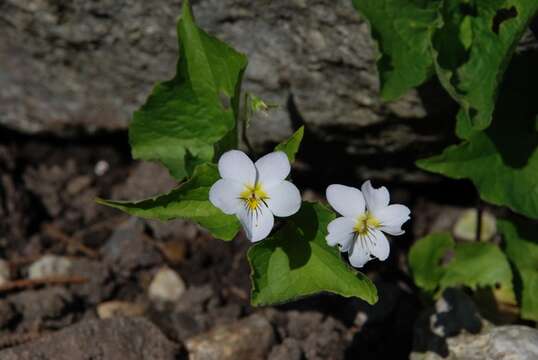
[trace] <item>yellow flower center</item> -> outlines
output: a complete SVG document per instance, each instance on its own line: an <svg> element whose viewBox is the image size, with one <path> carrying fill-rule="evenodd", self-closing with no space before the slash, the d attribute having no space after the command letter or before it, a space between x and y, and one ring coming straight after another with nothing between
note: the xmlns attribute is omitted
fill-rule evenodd
<svg viewBox="0 0 538 360"><path fill-rule="evenodd" d="M360 235L364 235L368 234L369 230L377 228L381 225L380 221L371 213L367 211L359 216L355 225L353 229L356 234Z"/></svg>
<svg viewBox="0 0 538 360"><path fill-rule="evenodd" d="M267 206L265 201L269 199L268 195L263 189L260 183L256 183L255 185L246 185L244 190L241 193L239 197L245 204L247 210L251 211L255 211L260 207L262 203Z"/></svg>

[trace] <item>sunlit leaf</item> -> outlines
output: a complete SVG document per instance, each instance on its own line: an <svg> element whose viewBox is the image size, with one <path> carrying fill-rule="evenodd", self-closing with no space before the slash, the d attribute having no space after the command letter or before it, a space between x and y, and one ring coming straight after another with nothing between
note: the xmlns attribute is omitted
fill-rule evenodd
<svg viewBox="0 0 538 360"><path fill-rule="evenodd" d="M327 246L325 238L327 232L326 228L329 222L335 218L335 214L320 204L303 203L301 210L295 215L290 218L285 226L273 236L253 246L248 253L249 262L251 266L252 294L251 300L254 305L266 305L286 302L302 297L324 291L331 292L347 297L358 297L373 305L377 300L377 290L371 281L364 275L353 270L341 259L338 249Z"/></svg>
<svg viewBox="0 0 538 360"><path fill-rule="evenodd" d="M179 41L179 58L176 75L172 80L161 83L156 86L144 105L135 113L129 129L129 135L133 157L139 159L161 161L176 179L181 179L190 174L196 165L214 160L216 145L218 153L237 146L236 126L241 78L247 63L246 57L222 42L204 32L195 24L188 1L184 1L182 16L177 29Z"/></svg>
<svg viewBox="0 0 538 360"><path fill-rule="evenodd" d="M179 218L193 220L210 231L216 237L225 240L232 240L240 228L240 224L235 216L227 215L212 205L209 200L209 189L220 177L216 166L212 164L205 164L197 167L191 179L168 193L152 198L140 201L115 201L98 199L98 203L121 210L131 215L149 219L168 220Z"/></svg>
<svg viewBox="0 0 538 360"><path fill-rule="evenodd" d="M386 100L394 100L412 88L417 86L424 82L433 72L431 49L431 37L436 27L440 25L438 10L441 0L353 0L354 7L367 18L371 26L371 32L379 47L380 55L377 65L381 84L381 95Z"/></svg>
<svg viewBox="0 0 538 360"><path fill-rule="evenodd" d="M290 162L294 162L296 154L299 150L304 133L304 126L301 126L290 138L277 145L275 148L275 151L282 151L286 153Z"/></svg>
<svg viewBox="0 0 538 360"><path fill-rule="evenodd" d="M508 292L512 292L512 273L508 261L499 247L493 244L480 242L455 243L451 235L447 233L440 233L430 235L417 241L411 249L409 260L412 273L415 281L418 286L429 292L462 285L474 289L486 287L495 287L499 285Z"/></svg>
<svg viewBox="0 0 538 360"><path fill-rule="evenodd" d="M453 259L446 265L444 274L440 282L441 288L445 288L460 285L464 285L474 289L481 287L493 287L499 285L505 288L512 288L512 273L508 262L505 256L498 246L488 243L462 243L456 245Z"/></svg>
<svg viewBox="0 0 538 360"><path fill-rule="evenodd" d="M449 233L438 233L429 235L419 240L414 244L409 253L409 262L416 285L429 292L432 292L437 289L446 269L442 267L443 258L447 255L449 251L453 251L455 244Z"/></svg>
<svg viewBox="0 0 538 360"><path fill-rule="evenodd" d="M521 308L521 317L530 320L538 321L538 224L527 222L514 223L506 220L501 220L498 224L499 228L503 235L506 245L506 253L511 262L515 265L520 282L515 283L521 287L516 289L520 296L519 297Z"/></svg>

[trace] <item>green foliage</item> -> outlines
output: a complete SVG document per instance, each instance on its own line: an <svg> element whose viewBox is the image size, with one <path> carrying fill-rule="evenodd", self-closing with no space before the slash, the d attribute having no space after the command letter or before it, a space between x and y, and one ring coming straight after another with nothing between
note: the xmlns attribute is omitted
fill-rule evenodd
<svg viewBox="0 0 538 360"><path fill-rule="evenodd" d="M275 148L275 151L281 151L285 152L291 164L294 160L297 153L300 147L303 138L304 132L304 126L301 126L290 138L277 145Z"/></svg>
<svg viewBox="0 0 538 360"><path fill-rule="evenodd" d="M292 216L283 228L270 238L258 243L249 250L248 257L252 270L251 276L252 282L252 304L257 305L265 305L285 302L323 291L328 291L348 297L356 296L372 304L377 301L377 290L370 280L361 273L356 273L342 261L338 249L328 246L325 239L328 223L335 218L335 214L320 204L303 203L301 209L296 215Z"/></svg>
<svg viewBox="0 0 538 360"><path fill-rule="evenodd" d="M513 210L530 217L538 218L538 162L538 131L536 124L538 113L538 102L534 97L533 89L538 82L538 57L536 53L532 55L524 54L515 58L507 74L507 80L503 87L492 126L485 131L473 132L466 141L458 145L449 146L441 155L416 162L418 166L424 169L457 179L470 178L480 192L482 198L494 204L508 206Z"/></svg>
<svg viewBox="0 0 538 360"><path fill-rule="evenodd" d="M481 198L493 204L505 206L528 217L538 219L538 102L536 96L536 85L538 81L538 52L530 51L513 56L517 44L533 19L538 15L538 0L353 0L353 4L370 22L373 36L378 43L381 54L378 63L382 96L389 101L402 95L410 88L419 85L429 77L432 64L442 85L460 106L456 124L456 134L463 142L448 147L440 155L418 161L417 165L423 169L457 179L470 179L478 189ZM464 285L474 288L499 284L508 293L513 294L511 271L501 250L492 244L477 243L455 244L450 234L433 234L418 241L410 251L409 260L417 285L429 292L457 285ZM515 284L521 283L520 296L523 318L538 320L538 262L537 237L522 233L509 223L501 223L507 244L506 253L517 270Z"/></svg>
<svg viewBox="0 0 538 360"><path fill-rule="evenodd" d="M212 164L205 164L197 167L189 180L168 193L144 200L132 202L128 201L115 201L98 199L98 203L121 210L131 215L149 219L168 220L179 218L193 220L207 229L216 237L225 240L232 240L241 226L235 216L227 215L212 205L209 200L209 189L220 177L216 166Z"/></svg>
<svg viewBox="0 0 538 360"><path fill-rule="evenodd" d="M427 79L433 72L433 62L431 54L431 38L434 31L440 24L439 12L440 0L425 1L421 0L353 0L354 7L364 15L370 23L372 35L378 43L380 54L377 64L381 83L381 94L384 99L393 100L404 94L411 88L419 85Z"/></svg>
<svg viewBox="0 0 538 360"><path fill-rule="evenodd" d="M499 87L516 45L532 19L538 13L538 1L532 0L353 0L354 7L365 16L371 25L372 35L379 45L380 55L377 65L380 77L382 97L388 100L394 100L413 87L420 85L431 75L433 65L442 84L452 97L459 102L462 108L458 133L463 137L472 130L483 130L491 124Z"/></svg>
<svg viewBox="0 0 538 360"><path fill-rule="evenodd" d="M129 136L134 159L161 161L176 179L182 179L191 173L197 164L212 161L215 155L215 145L218 153L237 146L236 121L238 113L239 97L242 76L247 64L246 57L197 27L191 13L188 1L184 1L182 17L178 24L179 51L180 57L177 66L177 74L172 80L158 84L153 90L146 102L135 114L129 129Z"/></svg>
<svg viewBox="0 0 538 360"><path fill-rule="evenodd" d="M432 39L437 73L443 85L462 107L464 121L468 121L474 130L481 130L487 128L491 122L499 87L502 81L503 74L511 58L515 46L538 10L538 2L534 0L475 0L471 1L453 0L443 0L442 13L443 24L434 34Z"/></svg>
<svg viewBox="0 0 538 360"><path fill-rule="evenodd" d="M479 287L493 287L499 284L504 289L512 289L512 273L508 262L502 251L495 244L470 242L456 244L450 234L446 233L432 234L416 242L411 249L409 260L415 283L426 291L430 292L456 286L463 285L475 289Z"/></svg>
<svg viewBox="0 0 538 360"><path fill-rule="evenodd" d="M431 234L419 240L414 244L409 253L409 263L413 273L415 284L428 292L432 292L437 289L446 270L440 265L448 251L452 251L454 247L454 242L449 233L440 233L438 234Z"/></svg>
<svg viewBox="0 0 538 360"><path fill-rule="evenodd" d="M538 321L538 224L520 221L516 223L504 220L498 222L498 226L504 237L506 245L506 253L510 261L514 264L519 282L516 282L516 291L521 308L521 317L524 319Z"/></svg>
<svg viewBox="0 0 538 360"><path fill-rule="evenodd" d="M453 259L449 262L445 269L445 272L440 282L441 289L460 285L464 285L474 289L481 287L493 287L499 284L503 288L511 288L512 278L511 270L508 262L504 254L496 245L487 243L464 243L455 245L455 251Z"/></svg>

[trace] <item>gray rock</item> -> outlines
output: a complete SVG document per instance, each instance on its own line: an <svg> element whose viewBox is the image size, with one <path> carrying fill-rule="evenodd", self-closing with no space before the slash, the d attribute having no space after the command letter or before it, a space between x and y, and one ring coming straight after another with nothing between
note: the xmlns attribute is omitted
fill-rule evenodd
<svg viewBox="0 0 538 360"><path fill-rule="evenodd" d="M310 360L333 359L344 359L346 348L350 345L350 340L347 335L347 330L344 324L332 317L325 317L322 313L309 311L301 312L292 310L286 313L287 321L286 337L292 338L298 341L306 359Z"/></svg>
<svg viewBox="0 0 538 360"><path fill-rule="evenodd" d="M112 197L115 199L123 199L127 200L142 199L150 197L160 193L167 192L177 185L177 182L171 177L166 168L156 163L146 162L143 161L136 164L136 165L130 172L125 182L114 187L112 191Z"/></svg>
<svg viewBox="0 0 538 360"><path fill-rule="evenodd" d="M51 287L38 290L30 290L9 296L7 300L21 317L21 324L19 324L19 329L35 329L35 327L40 327L55 329L71 324L73 315L71 312L74 301L72 294L63 287Z"/></svg>
<svg viewBox="0 0 538 360"><path fill-rule="evenodd" d="M245 75L244 89L281 106L270 113L268 118L254 121L249 131L253 144L259 148L264 144L279 141L288 136L297 122L305 121L312 139L341 146L343 152L368 158L373 153L381 155L407 154L412 150L431 151L431 145L442 143L453 131L448 103L434 91L411 92L396 102L384 104L380 101L378 91L379 86L375 68L376 53L367 24L352 7L348 0L310 2L277 0L204 0L195 2L194 11L200 26L249 55L249 66ZM180 1L107 0L96 2L75 0L63 5L37 0L20 1L9 0L0 3L0 32L4 35L0 47L0 68L4 69L0 78L0 124L27 133L51 132L63 136L105 130L125 129L133 111L143 103L155 81L169 79L174 74L177 46L175 35L175 21L180 12Z"/></svg>
<svg viewBox="0 0 538 360"><path fill-rule="evenodd" d="M461 291L453 289L448 289L443 294L442 298L436 302L435 308L423 314L417 322L411 360L438 360L442 359L457 360L528 360L538 358L538 330L529 327L508 325L496 327L480 317L475 306L470 298Z"/></svg>
<svg viewBox="0 0 538 360"><path fill-rule="evenodd" d="M73 260L70 272L71 275L87 279L87 282L80 284L75 284L70 286L71 291L89 304L95 305L110 297L114 289L113 275L109 267L101 262L96 260L92 260L85 258L78 258Z"/></svg>
<svg viewBox="0 0 538 360"><path fill-rule="evenodd" d="M16 311L13 305L8 301L4 299L0 300L0 329L3 329L9 325L12 320L14 320L17 315Z"/></svg>
<svg viewBox="0 0 538 360"><path fill-rule="evenodd" d="M152 245L151 240L144 233L144 221L133 217L118 226L101 250L105 263L111 266L115 273L125 278L130 277L134 271L150 267L161 263L162 258L158 250Z"/></svg>
<svg viewBox="0 0 538 360"><path fill-rule="evenodd" d="M256 314L229 325L221 326L215 328L209 332L200 334L186 341L186 346L189 352L189 360L250 360L265 359L274 341L274 335L272 327L267 319Z"/></svg>
<svg viewBox="0 0 538 360"><path fill-rule="evenodd" d="M179 352L177 345L169 341L153 324L142 318L111 318L113 319L85 321L64 329L58 332L46 335L36 341L0 352L0 358L4 360L29 360L33 359L52 360L70 360L111 359L134 360L172 360L177 358Z"/></svg>
<svg viewBox="0 0 538 360"><path fill-rule="evenodd" d="M297 340L291 339L284 339L280 345L274 347L269 355L268 360L300 360L303 354L301 348L300 344Z"/></svg>
<svg viewBox="0 0 538 360"><path fill-rule="evenodd" d="M165 310L159 310L155 309L148 314L148 315L153 323L157 325L165 333L167 337L175 341L183 341L207 330L207 327L204 321L200 321L200 315L189 313L176 313Z"/></svg>
<svg viewBox="0 0 538 360"><path fill-rule="evenodd" d="M476 335L465 333L447 339L448 351L448 356L442 356L434 352L430 352L419 354L414 352L411 357L412 360L488 360L492 359L499 360L533 360L538 358L538 330L526 326L506 325L507 326L490 327Z"/></svg>

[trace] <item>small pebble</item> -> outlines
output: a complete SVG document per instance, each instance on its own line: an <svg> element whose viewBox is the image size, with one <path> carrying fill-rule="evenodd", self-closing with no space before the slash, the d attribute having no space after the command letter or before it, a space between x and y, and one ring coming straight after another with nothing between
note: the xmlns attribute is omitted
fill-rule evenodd
<svg viewBox="0 0 538 360"><path fill-rule="evenodd" d="M127 317L132 316L140 316L144 314L145 310L144 305L129 302L116 300L104 302L97 306L97 313L100 319L104 319L121 316Z"/></svg>
<svg viewBox="0 0 538 360"><path fill-rule="evenodd" d="M100 160L95 164L94 171L95 175L98 176L103 176L108 171L110 166L108 162L104 160Z"/></svg>
<svg viewBox="0 0 538 360"><path fill-rule="evenodd" d="M57 276L68 276L72 265L72 261L65 257L54 255L45 255L35 262L30 265L28 272L28 277L31 279L37 279L46 277Z"/></svg>
<svg viewBox="0 0 538 360"><path fill-rule="evenodd" d="M453 229L454 236L462 240L469 241L476 241L477 221L477 213L476 209L467 209L460 215ZM481 228L480 241L490 241L496 233L496 220L494 216L487 211L482 211L481 220Z"/></svg>
<svg viewBox="0 0 538 360"><path fill-rule="evenodd" d="M160 269L154 277L149 287L149 296L151 300L165 302L177 302L184 293L186 289L185 283L178 273L168 268L165 267Z"/></svg>

